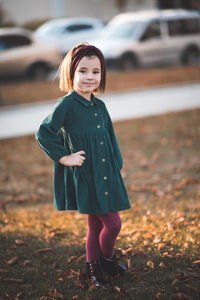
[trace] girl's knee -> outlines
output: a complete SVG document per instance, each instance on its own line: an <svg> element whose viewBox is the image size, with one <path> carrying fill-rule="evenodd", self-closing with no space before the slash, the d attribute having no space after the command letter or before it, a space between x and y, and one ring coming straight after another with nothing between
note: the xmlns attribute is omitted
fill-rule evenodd
<svg viewBox="0 0 200 300"><path fill-rule="evenodd" d="M109 227L110 227L109 229L112 234L114 235L118 235L121 229L122 225L121 219L119 218L116 220L115 220L112 222L111 223Z"/></svg>

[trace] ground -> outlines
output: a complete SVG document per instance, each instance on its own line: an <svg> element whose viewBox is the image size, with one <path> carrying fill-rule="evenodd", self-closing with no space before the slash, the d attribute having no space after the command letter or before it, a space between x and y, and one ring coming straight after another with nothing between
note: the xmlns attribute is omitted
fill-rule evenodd
<svg viewBox="0 0 200 300"><path fill-rule="evenodd" d="M196 66L188 67L179 66L177 67L171 67L159 69L143 69L135 71L129 72L108 72L107 79L106 92L111 92L124 91L144 88L157 86L161 86L171 84L194 82L200 82L200 66ZM9 82L0 84L0 107L10 105L24 103L31 103L40 101L51 100L57 99L65 94L59 90L57 80L49 80L40 82L34 81L21 82L13 83Z"/></svg>
<svg viewBox="0 0 200 300"><path fill-rule="evenodd" d="M199 237L200 225L199 219L200 213L200 160L199 156L200 142L200 109L171 113L138 119L116 122L114 126L124 160L124 165L122 173L131 203L132 209L120 213L123 224L122 230L117 241L116 250L118 257L127 264L128 270L124 277L112 279L113 288L109 290L100 290L88 285L85 275L85 245L87 230L86 216L75 212L57 212L53 206L52 171L52 162L42 151L38 146L33 136L28 136L0 141L0 203L1 207L0 220L0 299L50 300L57 299L91 300L96 299L130 299L143 300L162 299L166 300L177 299L196 300L200 298L200 241Z"/></svg>

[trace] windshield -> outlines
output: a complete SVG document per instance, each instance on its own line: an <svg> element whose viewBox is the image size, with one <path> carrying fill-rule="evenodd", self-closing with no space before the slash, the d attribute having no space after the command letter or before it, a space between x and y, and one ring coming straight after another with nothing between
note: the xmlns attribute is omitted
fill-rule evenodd
<svg viewBox="0 0 200 300"><path fill-rule="evenodd" d="M53 35L62 33L64 29L63 26L54 24L45 24L35 31L36 34L39 35L49 35L53 34Z"/></svg>
<svg viewBox="0 0 200 300"><path fill-rule="evenodd" d="M127 39L131 37L134 37L137 31L139 26L140 26L141 22L123 22L119 23L112 23L108 25L105 28L102 32L103 37L108 39L111 38L120 38Z"/></svg>

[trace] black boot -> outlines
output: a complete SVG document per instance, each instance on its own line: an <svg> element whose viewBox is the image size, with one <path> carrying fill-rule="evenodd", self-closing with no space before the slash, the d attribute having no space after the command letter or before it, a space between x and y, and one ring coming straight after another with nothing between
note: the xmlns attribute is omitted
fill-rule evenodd
<svg viewBox="0 0 200 300"><path fill-rule="evenodd" d="M109 288L110 286L109 282L104 279L104 277L100 262L100 260L93 260L95 261L87 262L86 263L86 267L87 277L95 283L96 287L102 287Z"/></svg>
<svg viewBox="0 0 200 300"><path fill-rule="evenodd" d="M122 276L127 269L128 268L121 263L117 259L115 254L113 254L113 255L110 259L106 259L103 257L101 257L101 263L103 271L109 275L114 276L118 274Z"/></svg>

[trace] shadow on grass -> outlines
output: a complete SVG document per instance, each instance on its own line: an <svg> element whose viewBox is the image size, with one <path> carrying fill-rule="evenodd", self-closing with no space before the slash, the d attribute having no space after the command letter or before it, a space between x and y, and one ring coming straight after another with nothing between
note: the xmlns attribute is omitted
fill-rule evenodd
<svg viewBox="0 0 200 300"><path fill-rule="evenodd" d="M193 265L191 259L185 256L165 256L164 258L156 254L155 249L151 251L143 251L132 248L121 250L117 250L118 255L123 261L127 261L129 268L125 275L122 278L116 277L111 280L113 287L109 290L98 289L88 283L85 272L85 246L83 241L74 241L65 246L59 237L47 242L30 234L26 235L11 233L4 235L1 232L0 239L0 259L1 263L0 268L0 299L84 299L136 299L140 300L153 299L199 299L200 294L198 290L195 286L198 286L200 281L200 270L198 264Z"/></svg>

